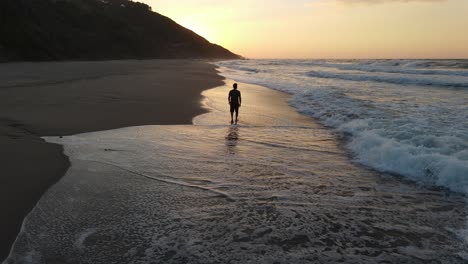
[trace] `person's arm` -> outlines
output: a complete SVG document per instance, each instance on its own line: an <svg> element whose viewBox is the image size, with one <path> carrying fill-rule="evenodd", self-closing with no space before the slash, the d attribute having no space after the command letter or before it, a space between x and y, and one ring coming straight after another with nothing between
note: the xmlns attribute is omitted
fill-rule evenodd
<svg viewBox="0 0 468 264"><path fill-rule="evenodd" d="M242 101L241 97L241 93L239 91L239 107L241 105L241 101Z"/></svg>
<svg viewBox="0 0 468 264"><path fill-rule="evenodd" d="M231 92L229 92L228 97L228 102L230 105L231 101Z"/></svg>

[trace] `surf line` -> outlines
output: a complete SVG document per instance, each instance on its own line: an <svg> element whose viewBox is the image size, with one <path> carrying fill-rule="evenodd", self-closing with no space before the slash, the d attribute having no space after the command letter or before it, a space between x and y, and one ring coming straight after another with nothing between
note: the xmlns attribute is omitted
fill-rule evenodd
<svg viewBox="0 0 468 264"><path fill-rule="evenodd" d="M146 174L128 169L120 166L116 164L109 162L98 161L94 160L78 159L76 160L98 163L103 164L115 167L132 174L152 180L158 181L170 184L178 185L186 187L198 189L206 191L209 191L214 193L230 202L234 202L236 200L233 198L229 195L223 192L210 188L203 187L195 185L182 182L181 181L169 180L156 177L150 176ZM161 174L162 175L168 178L174 178L172 177L167 175Z"/></svg>

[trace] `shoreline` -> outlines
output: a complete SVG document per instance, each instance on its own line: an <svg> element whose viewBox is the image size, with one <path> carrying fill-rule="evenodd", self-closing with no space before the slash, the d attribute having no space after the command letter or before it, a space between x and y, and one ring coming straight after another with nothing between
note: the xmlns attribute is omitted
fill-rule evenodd
<svg viewBox="0 0 468 264"><path fill-rule="evenodd" d="M0 141L2 147L0 157L3 161L2 174L7 176L2 177L0 193L0 210L5 214L0 221L0 227L3 237L0 247L0 261L7 257L25 218L48 188L62 178L71 165L68 158L63 152L63 146L44 142L41 136L60 136L141 125L191 124L192 118L206 112L201 105L201 91L221 85L224 78L217 73L216 66L206 61L194 60L161 60L137 61L67 62L4 63L0 64L0 71L6 73L2 80L4 84L0 88Z"/></svg>
<svg viewBox="0 0 468 264"><path fill-rule="evenodd" d="M276 259L280 263L303 262L335 262L346 259L364 263L373 263L377 260L418 263L422 259L444 259L456 263L464 263L459 254L464 251L453 231L465 225L464 203L458 195L422 188L414 183L405 184L398 179L381 177L379 173L354 165L337 145L331 132L308 117L300 114L287 104L287 95L265 87L239 83L244 100L240 115L239 126L230 126L226 94L233 80L227 80L225 85L204 91L204 103L213 111L195 118L192 125L130 127L63 137L45 137L46 141L62 144L72 163L65 176L43 196L36 207L25 220L25 232L19 235L8 264L26 256L46 262L76 259L96 260L96 256L109 262L127 263L132 261L176 263L184 256L200 257L213 256L245 263L253 259ZM202 244L187 242L186 235ZM256 230L270 230L257 237ZM327 255L329 251L341 253L337 255ZM258 254L258 250L265 250L265 254ZM283 226L284 222L296 224ZM33 248L35 253L28 255Z"/></svg>

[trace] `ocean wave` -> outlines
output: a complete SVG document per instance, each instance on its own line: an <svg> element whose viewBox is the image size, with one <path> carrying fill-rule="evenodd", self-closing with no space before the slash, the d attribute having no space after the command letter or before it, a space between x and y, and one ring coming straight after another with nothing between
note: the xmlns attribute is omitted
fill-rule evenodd
<svg viewBox="0 0 468 264"><path fill-rule="evenodd" d="M296 95L291 99L291 104L301 112L317 118L325 125L334 128L349 139L347 146L354 154L354 158L357 162L381 171L405 176L420 183L446 187L454 191L468 193L468 140L461 132L450 136L427 128L425 122L417 120L420 116L395 118L377 107L371 107L367 102L355 100L332 88L324 88L307 91Z"/></svg>
<svg viewBox="0 0 468 264"><path fill-rule="evenodd" d="M461 76L468 77L468 70L438 69L422 69L409 67L405 66L401 67L397 67L379 66L371 64L359 64L343 63L339 64L333 63L328 63L326 64L321 64L320 67L328 67L337 69L342 70L346 70L367 72L376 73L392 73L403 74L426 75L434 75L457 76Z"/></svg>
<svg viewBox="0 0 468 264"><path fill-rule="evenodd" d="M238 67L237 70L245 71L251 73L257 73L261 70L251 68L243 67Z"/></svg>
<svg viewBox="0 0 468 264"><path fill-rule="evenodd" d="M346 146L352 153L355 161L380 171L397 174L421 183L445 187L458 192L468 193L468 115L467 100L468 96L465 89L431 89L439 87L468 87L468 82L457 76L447 76L391 74L381 73L367 74L360 72L338 72L334 69L317 71L310 68L331 63L325 60L307 61L295 61L289 60L280 65L274 60L275 65L268 64L269 61L248 61L248 67L260 70L258 74L252 75L240 70L225 72L225 76L237 81L261 85L292 94L290 104L300 112L318 119L324 125L334 129L348 140ZM395 67L396 69L422 67L422 61L339 61L339 63L353 63L348 67ZM228 68L246 66L241 63L233 66L228 63L220 64ZM382 85L374 85L377 81Z"/></svg>
<svg viewBox="0 0 468 264"><path fill-rule="evenodd" d="M431 61L416 61L412 63L411 62L411 66L418 67L430 68L437 67L442 68L463 69L468 69L468 60L435 60Z"/></svg>
<svg viewBox="0 0 468 264"><path fill-rule="evenodd" d="M351 59L349 60L338 59L334 60L297 60L291 62L297 63L303 65L321 65L321 66L329 64L342 64L355 65L375 67L391 67L398 68L396 67L405 68L411 68L430 69L428 68L437 69L454 69L452 70L461 69L468 69L468 60L411 60L399 59L397 60L393 59L371 60L359 60Z"/></svg>
<svg viewBox="0 0 468 264"><path fill-rule="evenodd" d="M414 180L422 183L447 187L452 190L465 193L468 193L468 167L465 161L456 158L456 156L449 156L434 152L424 147L416 147L411 145L407 145L390 138L383 137L372 131L365 131L355 135L349 145L350 149L357 154L356 160L365 165L375 168L380 171L395 173L409 177Z"/></svg>
<svg viewBox="0 0 468 264"><path fill-rule="evenodd" d="M375 75L364 74L355 72L334 72L313 70L306 73L307 76L317 78L338 79L350 81L365 81L380 82L404 85L413 85L436 86L448 87L457 88L468 88L468 79L464 80L459 80L451 78L442 78L439 76L432 76L428 77L422 76L409 76L401 75L397 76L380 74L382 75L373 74Z"/></svg>

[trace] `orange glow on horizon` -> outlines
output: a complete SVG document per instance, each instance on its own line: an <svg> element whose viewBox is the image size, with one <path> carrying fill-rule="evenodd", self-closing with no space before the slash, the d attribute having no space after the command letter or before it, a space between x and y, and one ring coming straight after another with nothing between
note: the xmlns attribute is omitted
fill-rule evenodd
<svg viewBox="0 0 468 264"><path fill-rule="evenodd" d="M410 1L386 0L379 3L363 0L357 1L352 4L343 0L301 0L291 1L281 0L269 1L263 0L259 1L241 0L236 1L190 0L173 2L166 0L142 0L152 6L154 11L169 17L183 26L188 28L212 42L223 46L238 54L250 58L468 58L468 36L465 32L468 27L468 0L414 0Z"/></svg>

